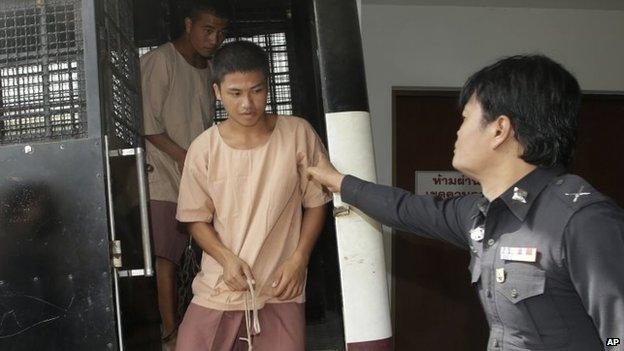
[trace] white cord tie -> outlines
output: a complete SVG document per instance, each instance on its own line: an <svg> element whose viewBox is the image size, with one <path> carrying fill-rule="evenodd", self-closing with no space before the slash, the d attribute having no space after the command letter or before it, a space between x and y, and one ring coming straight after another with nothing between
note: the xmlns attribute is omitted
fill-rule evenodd
<svg viewBox="0 0 624 351"><path fill-rule="evenodd" d="M247 282L249 289L245 295L245 322L247 337L240 337L239 339L248 342L248 351L253 351L252 336L261 333L261 328L258 316L258 311L255 291L251 280L247 280ZM251 300L251 308L250 308L248 300Z"/></svg>

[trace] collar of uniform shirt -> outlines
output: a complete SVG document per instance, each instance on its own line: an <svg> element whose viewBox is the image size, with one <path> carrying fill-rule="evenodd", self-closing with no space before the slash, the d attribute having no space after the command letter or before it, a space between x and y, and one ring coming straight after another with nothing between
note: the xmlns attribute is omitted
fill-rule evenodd
<svg viewBox="0 0 624 351"><path fill-rule="evenodd" d="M481 198L479 198L476 204L477 212L476 211L472 217L474 219L475 219L480 216L486 217L491 203L488 200L485 196L481 195Z"/></svg>
<svg viewBox="0 0 624 351"><path fill-rule="evenodd" d="M552 181L555 178L565 173L565 169L563 167L557 166L552 168L538 167L509 188L499 197L519 220L524 221L528 212L532 206L535 200L548 183ZM525 202L520 201L513 199L515 188L526 191Z"/></svg>

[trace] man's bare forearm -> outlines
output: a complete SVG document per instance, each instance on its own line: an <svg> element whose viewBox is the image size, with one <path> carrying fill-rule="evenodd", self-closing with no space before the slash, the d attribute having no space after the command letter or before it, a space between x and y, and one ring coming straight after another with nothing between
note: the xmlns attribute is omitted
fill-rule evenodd
<svg viewBox="0 0 624 351"><path fill-rule="evenodd" d="M189 223L187 227L193 238L204 252L205 252L212 257L222 266L224 266L228 257L233 254L220 240L216 231L211 224L204 222L195 222L193 223Z"/></svg>
<svg viewBox="0 0 624 351"><path fill-rule="evenodd" d="M312 250L320 234L325 222L326 216L326 205L304 209L302 221L301 232L297 248L294 255L298 255L306 261L308 261Z"/></svg>
<svg viewBox="0 0 624 351"><path fill-rule="evenodd" d="M168 155L178 163L183 163L186 156L186 150L181 147L170 138L165 132L161 134L148 135L144 137L158 149Z"/></svg>

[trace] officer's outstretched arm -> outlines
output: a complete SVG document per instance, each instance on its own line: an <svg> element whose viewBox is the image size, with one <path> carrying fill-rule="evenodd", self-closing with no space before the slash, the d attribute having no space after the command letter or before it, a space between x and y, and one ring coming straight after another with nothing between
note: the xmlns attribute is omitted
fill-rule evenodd
<svg viewBox="0 0 624 351"><path fill-rule="evenodd" d="M570 220L566 228L564 245L565 263L577 292L580 296L588 313L592 318L605 346L609 338L624 339L624 211L610 202L601 202L592 204L576 212Z"/></svg>
<svg viewBox="0 0 624 351"><path fill-rule="evenodd" d="M471 228L470 217L471 210L474 210L479 195L471 195L464 197L443 200L428 196L417 196L402 189L367 182L352 176L347 176L342 180L341 189L341 200L356 207L371 217L386 225L426 237L445 241L463 248L469 248L467 232Z"/></svg>

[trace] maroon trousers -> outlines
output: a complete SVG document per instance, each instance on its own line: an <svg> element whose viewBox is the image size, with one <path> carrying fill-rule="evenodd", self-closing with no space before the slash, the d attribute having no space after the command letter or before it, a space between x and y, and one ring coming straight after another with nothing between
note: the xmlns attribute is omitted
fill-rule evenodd
<svg viewBox="0 0 624 351"><path fill-rule="evenodd" d="M247 334L244 311L223 311L210 309L191 303L187 310L178 332L176 347L176 351L248 351L248 343L240 338L246 338ZM253 351L305 351L305 311L304 304L292 303L266 304L259 312L258 316L262 332L252 337Z"/></svg>

